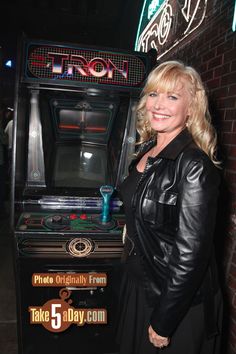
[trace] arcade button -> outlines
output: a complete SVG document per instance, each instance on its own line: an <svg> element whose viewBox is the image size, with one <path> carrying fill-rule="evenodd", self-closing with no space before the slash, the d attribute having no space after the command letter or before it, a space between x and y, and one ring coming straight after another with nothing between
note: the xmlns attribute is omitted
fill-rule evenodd
<svg viewBox="0 0 236 354"><path fill-rule="evenodd" d="M87 218L88 218L86 214L81 214L80 217L81 220L87 220Z"/></svg>
<svg viewBox="0 0 236 354"><path fill-rule="evenodd" d="M56 216L52 216L51 221L52 223L61 224L62 224L63 220L62 216L60 215L54 215Z"/></svg>
<svg viewBox="0 0 236 354"><path fill-rule="evenodd" d="M77 220L78 218L77 214L70 214L69 219L72 220Z"/></svg>

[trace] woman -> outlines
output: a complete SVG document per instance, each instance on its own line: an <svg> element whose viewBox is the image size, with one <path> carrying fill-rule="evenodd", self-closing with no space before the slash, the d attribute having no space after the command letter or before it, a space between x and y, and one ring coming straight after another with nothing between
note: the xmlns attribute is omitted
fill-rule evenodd
<svg viewBox="0 0 236 354"><path fill-rule="evenodd" d="M218 163L215 157L216 143L216 136L210 121L207 98L200 76L194 69L176 61L169 61L161 64L151 72L147 80L138 108L138 130L140 137L140 149L130 167L130 173L120 187L120 192L123 198L126 217L127 233L124 250L125 256L125 270L121 290L118 333L118 338L120 345L120 354L151 354L158 353L161 347L166 354L215 354L219 352L219 335L221 319L221 300L214 255L213 239L219 182Z"/></svg>

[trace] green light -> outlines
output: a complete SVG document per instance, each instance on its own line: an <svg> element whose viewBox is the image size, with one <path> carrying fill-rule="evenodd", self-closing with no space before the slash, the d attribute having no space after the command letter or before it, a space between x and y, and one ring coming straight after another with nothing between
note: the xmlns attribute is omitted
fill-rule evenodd
<svg viewBox="0 0 236 354"><path fill-rule="evenodd" d="M149 20L150 20L152 16L156 13L163 2L165 0L152 0L149 5L148 8L148 16L147 16Z"/></svg>
<svg viewBox="0 0 236 354"><path fill-rule="evenodd" d="M144 0L142 9L139 22L138 27L135 44L135 48L137 51L139 37L143 30L149 22L151 19L158 11L161 6L166 0Z"/></svg>
<svg viewBox="0 0 236 354"><path fill-rule="evenodd" d="M235 31L236 29L236 0L235 0L234 13L232 27L232 31Z"/></svg>

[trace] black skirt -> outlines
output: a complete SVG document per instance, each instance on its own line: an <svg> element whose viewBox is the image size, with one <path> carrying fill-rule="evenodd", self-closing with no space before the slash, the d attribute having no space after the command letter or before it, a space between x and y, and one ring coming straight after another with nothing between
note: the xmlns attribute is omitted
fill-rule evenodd
<svg viewBox="0 0 236 354"><path fill-rule="evenodd" d="M120 346L120 354L157 354L157 349L149 342L148 335L148 328L150 324L150 317L152 310L147 304L143 286L142 271L139 258L136 254L134 254L128 258L124 266L124 272L120 291L119 310L118 308L119 319L117 333L117 340Z"/></svg>
<svg viewBox="0 0 236 354"><path fill-rule="evenodd" d="M216 294L214 299L215 303L215 314L218 324L218 334L210 338L206 338L206 333L204 313L204 305L201 303L191 307L182 320L171 338L170 345L162 349L158 349L150 343L148 333L148 328L150 324L150 317L152 312L152 308L148 306L144 290L141 264L137 255L132 255L126 260L120 292L119 306L118 310L119 318L117 329L117 339L120 349L119 354L156 354L160 353L167 354L220 354L221 348L221 329L223 305L221 293L220 291Z"/></svg>

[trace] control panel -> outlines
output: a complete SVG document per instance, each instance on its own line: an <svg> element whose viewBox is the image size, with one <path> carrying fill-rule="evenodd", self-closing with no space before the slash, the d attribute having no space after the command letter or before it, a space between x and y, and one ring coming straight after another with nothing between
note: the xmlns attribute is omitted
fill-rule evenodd
<svg viewBox="0 0 236 354"><path fill-rule="evenodd" d="M122 236L122 232L125 222L124 215L120 214L112 215L112 222L106 223L101 222L100 214L80 213L50 213L26 212L21 214L17 225L15 235L17 238L19 256L39 258L65 258L98 259L120 258L123 249Z"/></svg>
<svg viewBox="0 0 236 354"><path fill-rule="evenodd" d="M48 212L43 213L33 212L26 212L21 214L18 222L16 228L17 231L34 232L40 232L63 231L67 233L70 232L88 233L95 234L102 234L106 233L111 234L121 234L124 224L124 215L120 214L112 214L112 223L108 222L104 223L100 222L100 214L80 213L64 213Z"/></svg>

